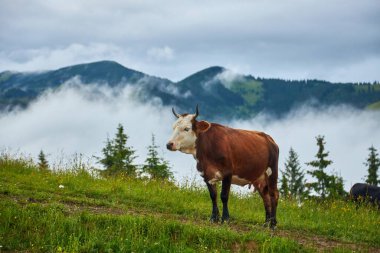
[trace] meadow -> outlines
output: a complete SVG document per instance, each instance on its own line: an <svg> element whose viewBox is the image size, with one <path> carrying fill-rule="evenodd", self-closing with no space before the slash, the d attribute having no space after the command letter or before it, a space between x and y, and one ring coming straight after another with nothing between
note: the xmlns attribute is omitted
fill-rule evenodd
<svg viewBox="0 0 380 253"><path fill-rule="evenodd" d="M336 200L324 201L310 200L302 202L280 198L278 209L278 227L274 232L262 226L264 219L264 210L261 198L255 193L244 195L232 194L229 202L231 221L227 224L218 224L210 223L211 205L206 187L201 187L189 182L177 183L124 177L102 178L86 167L73 165L59 170L43 172L29 159L2 154L0 158L0 252L191 252L380 252L380 212L376 209L365 205L357 208L355 204L345 200Z"/></svg>

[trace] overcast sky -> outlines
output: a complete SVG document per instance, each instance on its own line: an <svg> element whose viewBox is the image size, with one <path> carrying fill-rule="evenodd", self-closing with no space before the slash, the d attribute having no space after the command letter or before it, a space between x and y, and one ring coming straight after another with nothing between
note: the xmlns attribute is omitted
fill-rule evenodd
<svg viewBox="0 0 380 253"><path fill-rule="evenodd" d="M290 0L268 1L261 0L237 1L181 1L99 0L85 1L73 0L57 1L35 0L0 0L0 71L7 70L27 71L53 69L74 64L106 59L117 61L127 67L176 81L206 67L220 65L240 73L263 77L277 77L289 79L317 78L332 81L380 81L380 0L332 0L328 1L312 0Z"/></svg>

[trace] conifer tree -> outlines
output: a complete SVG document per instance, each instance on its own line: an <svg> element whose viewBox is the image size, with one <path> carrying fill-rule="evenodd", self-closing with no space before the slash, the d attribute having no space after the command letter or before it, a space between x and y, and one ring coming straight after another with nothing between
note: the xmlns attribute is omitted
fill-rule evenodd
<svg viewBox="0 0 380 253"><path fill-rule="evenodd" d="M366 183L377 186L380 181L378 175L378 171L380 164L379 154L377 152L373 145L368 149L370 152L366 162L364 163L367 167L368 169L368 173L366 181Z"/></svg>
<svg viewBox="0 0 380 253"><path fill-rule="evenodd" d="M48 164L48 160L47 162L46 157L43 151L41 150L38 156L38 161L39 159L38 166L39 170L42 171L48 171L49 166Z"/></svg>
<svg viewBox="0 0 380 253"><path fill-rule="evenodd" d="M324 145L326 144L324 140L324 136L317 136L316 138L318 147L318 151L316 155L317 159L306 164L315 168L315 170L307 172L313 177L317 179L317 182L314 182L309 184L311 188L312 189L324 199L327 195L327 190L326 188L328 177L327 173L325 171L326 167L333 163L332 162L332 161L326 159L329 153L330 152L325 152L325 148Z"/></svg>
<svg viewBox="0 0 380 253"><path fill-rule="evenodd" d="M296 198L301 198L306 197L307 193L305 189L305 177L304 173L301 169L299 161L298 155L294 150L293 148L290 148L289 152L289 156L286 162L285 163L285 169L284 173L283 173L287 180L289 192L289 195Z"/></svg>
<svg viewBox="0 0 380 253"><path fill-rule="evenodd" d="M347 194L344 189L343 177L336 175L328 175L327 185L328 197L333 198L343 197L347 195Z"/></svg>
<svg viewBox="0 0 380 253"><path fill-rule="evenodd" d="M279 190L283 197L288 198L290 194L289 195L289 190L288 181L287 177L286 177L284 172L282 172L282 176L280 182L281 185Z"/></svg>
<svg viewBox="0 0 380 253"><path fill-rule="evenodd" d="M101 159L99 159L99 161L106 169L110 170L112 167L114 163L113 160L113 148L111 140L107 136L106 145L102 150L103 156L105 156Z"/></svg>
<svg viewBox="0 0 380 253"><path fill-rule="evenodd" d="M110 141L107 137L106 145L102 150L104 157L98 161L105 166L106 170L105 169L106 174L111 175L115 175L121 173L125 173L130 176L136 176L136 166L132 163L137 156L134 156L135 152L131 147L127 146L128 135L124 133L124 129L122 125L118 124L117 132L114 139Z"/></svg>
<svg viewBox="0 0 380 253"><path fill-rule="evenodd" d="M152 141L150 146L148 146L148 155L145 161L145 165L143 167L143 172L148 173L152 179L166 179L168 180L173 178L173 174L170 170L170 168L169 163L162 158L158 156L158 151L156 150L160 147L158 147L155 142L155 137L153 133L152 136Z"/></svg>
<svg viewBox="0 0 380 253"><path fill-rule="evenodd" d="M329 152L325 151L325 143L324 136L317 136L316 138L318 147L318 151L316 155L317 159L306 164L315 168L315 170L307 172L312 176L317 179L317 182L313 182L309 184L310 188L313 190L323 198L330 197L342 196L346 193L343 188L343 179L335 175L328 175L325 170L328 166L332 164L332 161L327 159Z"/></svg>
<svg viewBox="0 0 380 253"><path fill-rule="evenodd" d="M122 125L120 124L119 124L116 135L114 141L114 151L113 155L114 161L114 165L113 165L116 169L118 171L125 171L128 175L135 176L136 172L136 168L134 164L133 165L133 160L137 157L133 155L135 154L135 152L132 148L127 146L127 141L129 137L124 133L124 129Z"/></svg>

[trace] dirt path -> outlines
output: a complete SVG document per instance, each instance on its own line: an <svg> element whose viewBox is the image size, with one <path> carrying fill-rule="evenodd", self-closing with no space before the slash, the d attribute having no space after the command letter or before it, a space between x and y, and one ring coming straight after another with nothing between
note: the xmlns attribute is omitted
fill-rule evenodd
<svg viewBox="0 0 380 253"><path fill-rule="evenodd" d="M300 231L277 229L273 232L271 232L267 229L259 225L245 225L232 222L228 225L232 229L239 232L249 232L253 230L270 233L272 236L283 237L294 240L303 246L317 250L317 252L322 252L331 251L335 249L342 249L360 252L380 252L380 248L371 247L365 244L360 244L340 241L314 234L304 231ZM209 222L195 219L190 219L182 215L163 213L153 213L148 210L137 209L130 209L126 210L113 208L90 206L78 206L70 204L65 205L70 211L81 211L85 210L97 214L103 214L105 213L117 215L122 215L124 214L156 217L156 218L176 220L186 224L194 224L206 226L210 226ZM213 226L220 226L220 224L211 224Z"/></svg>
<svg viewBox="0 0 380 253"><path fill-rule="evenodd" d="M267 228L263 228L262 226L253 224L247 225L231 222L229 225L231 229L240 232L249 232L253 230L270 233L272 236L283 237L294 240L303 246L314 249L318 252L322 252L331 251L335 249L343 249L358 252L380 252L380 248L376 248L363 244L345 242L318 235L312 234L306 231L300 231L277 229L273 232L270 232ZM99 206L83 206L72 203L64 203L65 207L71 212L87 211L96 214L130 215L149 216L164 219L176 220L186 224L194 224L206 226L210 226L209 222L195 219L190 219L182 215L154 212L155 213L142 209L127 209L129 210L122 209ZM220 226L220 224L211 224L213 226Z"/></svg>
<svg viewBox="0 0 380 253"><path fill-rule="evenodd" d="M235 221L228 223L229 228L236 231L246 233L254 230L268 233L270 236L287 238L295 241L306 248L312 248L318 252L332 251L335 249L343 249L355 252L380 252L380 248L376 248L362 243L353 243L336 240L324 236L312 234L310 232L297 230L286 230L281 227L272 232L272 231L257 224L243 224ZM153 212L147 209L142 209L130 208L126 209L102 206L90 205L84 205L70 201L63 201L59 203L64 205L67 213L76 213L86 211L95 214L129 215L146 216L170 220L176 220L185 224L196 224L202 226L221 226L221 224L211 224L207 221L193 218L189 218L183 215L167 213ZM16 202L22 204L32 203L30 202L37 202L32 199L24 200L26 199L21 200L14 197L10 197ZM255 248L254 242L247 242L253 244L248 246ZM48 205L48 202L38 202L43 205Z"/></svg>
<svg viewBox="0 0 380 253"><path fill-rule="evenodd" d="M273 233L277 236L284 237L292 239L296 241L300 244L304 246L313 248L320 252L331 251L334 249L344 249L353 251L358 252L380 252L380 248L371 247L365 244L345 242L333 239L318 235L311 234L307 232L303 231L279 230L278 230Z"/></svg>

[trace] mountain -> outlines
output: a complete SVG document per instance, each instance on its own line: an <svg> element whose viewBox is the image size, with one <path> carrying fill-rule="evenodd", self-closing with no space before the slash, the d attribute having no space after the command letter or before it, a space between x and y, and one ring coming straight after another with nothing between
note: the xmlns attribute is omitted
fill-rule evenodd
<svg viewBox="0 0 380 253"><path fill-rule="evenodd" d="M26 108L30 103L47 90L53 90L76 78L84 85L93 84L100 84L107 85L113 88L131 85L139 88L136 90L137 96L142 102L150 101L154 98L159 98L164 105L173 105L181 112L193 111L196 104L200 105L203 115L209 118L245 118L255 115L260 112L267 112L277 116L283 116L292 109L306 103L317 107L343 104L347 104L360 109L371 108L377 108L380 101L380 86L377 82L373 84L367 83L356 84L352 83L333 83L317 80L288 81L290 80L257 78L249 75L242 75L234 73L222 67L216 66L204 69L178 82L173 82L167 79L152 76L125 67L116 62L110 61L102 61L93 63L81 64L44 72L14 72L6 71L0 73L0 111L9 111L17 107Z"/></svg>

